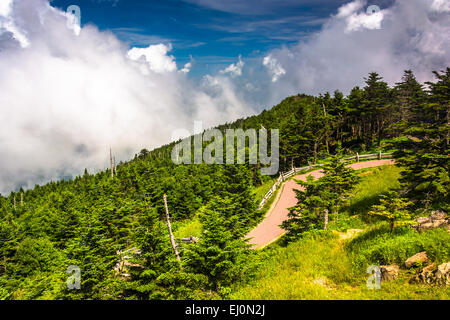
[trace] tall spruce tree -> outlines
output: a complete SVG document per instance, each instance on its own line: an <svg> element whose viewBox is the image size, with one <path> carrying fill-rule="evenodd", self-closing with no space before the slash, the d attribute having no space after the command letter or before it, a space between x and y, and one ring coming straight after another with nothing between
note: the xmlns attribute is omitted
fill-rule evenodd
<svg viewBox="0 0 450 320"><path fill-rule="evenodd" d="M446 71L434 73L437 79L435 83L429 81L429 94L426 102L423 107L414 110L414 119L404 131L406 138L396 140L396 145L399 150L396 154L399 164L405 167L400 180L408 197L415 202L416 207L433 208L439 208L449 211L449 197L450 183L449 174L450 152L448 143L450 126L449 122L450 96L450 67Z"/></svg>
<svg viewBox="0 0 450 320"><path fill-rule="evenodd" d="M239 280L245 274L250 253L250 246L243 240L238 237L234 231L235 221L232 215L232 211L235 206L233 199L227 197L223 198L215 197L208 205L200 217L203 229L199 242L194 246L189 247L186 256L186 266L190 272L205 275L209 280L210 287L217 291L220 288L229 286L235 281Z"/></svg>
<svg viewBox="0 0 450 320"><path fill-rule="evenodd" d="M346 163L341 161L339 155L333 155L331 162L323 167L324 177L314 181L310 175L306 182L300 181L296 181L302 186L304 190L296 190L298 202L296 206L290 209L289 219L284 222L282 226L287 232L287 241L292 240L298 237L302 233L312 229L316 229L324 227L324 221L328 221L328 212L333 213L333 217L337 220L339 207L343 205L349 194L358 180L358 176L355 174L353 169L346 167Z"/></svg>

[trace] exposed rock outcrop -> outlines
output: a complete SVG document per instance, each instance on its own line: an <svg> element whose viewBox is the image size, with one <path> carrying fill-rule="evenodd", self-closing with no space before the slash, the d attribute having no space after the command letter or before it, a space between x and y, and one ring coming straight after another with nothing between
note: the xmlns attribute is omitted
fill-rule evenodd
<svg viewBox="0 0 450 320"><path fill-rule="evenodd" d="M410 268L414 266L420 266L424 264L424 263L428 261L428 259L427 255L425 251L418 253L411 257L406 260L405 263L406 268Z"/></svg>
<svg viewBox="0 0 450 320"><path fill-rule="evenodd" d="M384 266L380 266L381 277L381 281L392 281L397 279L399 274L400 269L399 266L395 265L388 265Z"/></svg>
<svg viewBox="0 0 450 320"><path fill-rule="evenodd" d="M436 283L443 285L449 286L450 284L450 262L449 262L439 265L438 267L435 275Z"/></svg>
<svg viewBox="0 0 450 320"><path fill-rule="evenodd" d="M437 228L445 228L450 231L450 218L446 218L446 213L442 211L435 211L428 217L421 217L416 220L418 224L414 227L418 231L423 231L432 229Z"/></svg>
<svg viewBox="0 0 450 320"><path fill-rule="evenodd" d="M434 263L424 268L418 273L408 281L411 283L432 284L443 285L447 286L450 285L450 262L441 264L437 267Z"/></svg>

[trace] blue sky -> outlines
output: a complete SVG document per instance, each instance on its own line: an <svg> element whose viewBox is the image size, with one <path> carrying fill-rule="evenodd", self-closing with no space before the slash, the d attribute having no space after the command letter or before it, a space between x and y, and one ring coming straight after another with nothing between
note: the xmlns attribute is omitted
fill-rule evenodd
<svg viewBox="0 0 450 320"><path fill-rule="evenodd" d="M256 0L158 0L54 0L51 5L64 10L70 5L74 4L80 6L82 26L89 23L95 24L101 30L110 29L120 39L132 46L144 47L155 43L171 43L173 47L171 54L175 56L177 62L181 65L189 61L191 55L196 63L190 75L197 76L216 71L236 61L240 54L248 60L272 49L293 44L321 28L321 26L331 14L335 13L338 7L348 1L338 0L284 0L278 1Z"/></svg>

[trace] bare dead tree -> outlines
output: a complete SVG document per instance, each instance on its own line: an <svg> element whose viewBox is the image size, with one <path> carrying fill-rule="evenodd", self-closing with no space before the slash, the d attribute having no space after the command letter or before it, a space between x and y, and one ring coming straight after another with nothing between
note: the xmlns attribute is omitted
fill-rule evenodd
<svg viewBox="0 0 450 320"><path fill-rule="evenodd" d="M22 208L23 205L23 194L21 191L20 198L20 204Z"/></svg>
<svg viewBox="0 0 450 320"><path fill-rule="evenodd" d="M164 194L163 199L164 199L164 203L166 216L169 233L171 244L173 248L177 260L181 265L181 262L178 250L177 249L177 245L176 245L172 230L170 221L170 217L167 204L167 198L166 194Z"/></svg>
<svg viewBox="0 0 450 320"><path fill-rule="evenodd" d="M113 179L114 175L113 161L112 150L110 147L110 165L111 175L111 179Z"/></svg>

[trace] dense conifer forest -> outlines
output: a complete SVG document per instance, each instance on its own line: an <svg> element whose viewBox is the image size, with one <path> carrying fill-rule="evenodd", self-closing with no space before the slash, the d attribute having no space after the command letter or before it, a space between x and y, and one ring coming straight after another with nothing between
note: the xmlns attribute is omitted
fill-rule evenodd
<svg viewBox="0 0 450 320"><path fill-rule="evenodd" d="M252 281L260 263L265 259L265 251L252 250L242 237L263 218L265 210L257 208L260 200L255 195L255 189L272 182L272 178L260 174L261 165L209 165L205 164L175 165L171 159L173 143L150 151L144 149L130 161L118 164L112 176L110 169L91 175L88 170L71 180L54 181L28 190L20 189L0 197L0 299L209 299L230 297L234 285ZM407 216L399 214L395 221L411 221L414 217L437 210L449 213L449 156L450 68L434 72L435 81L419 84L411 70L405 71L400 82L391 87L375 71L367 76L364 87L354 87L347 97L339 91L313 96L302 94L286 98L279 104L257 115L218 126L218 130L259 128L280 129L280 172L328 158L333 159L326 169L330 174L328 179L305 183L307 192L299 195L300 203L286 223L286 243L300 241L303 233L323 228L322 219L316 208L329 210L331 224L336 219L357 178L339 163L339 156L385 151L394 151L397 165L402 168L399 187L372 208L373 215L389 212L389 206L407 210ZM167 194L168 208L173 223L183 223L195 218L199 219L203 230L198 241L177 241L181 260L177 261L170 243L163 198ZM71 264L81 269L81 289L69 290L66 285L67 269ZM131 256L125 272L114 271L125 254ZM450 258L447 245L440 257ZM135 253L120 253L135 248Z"/></svg>

